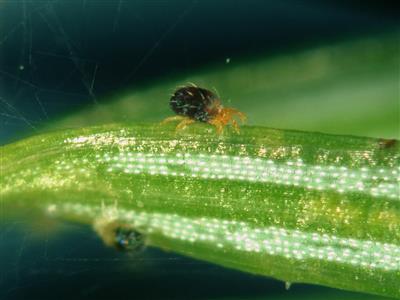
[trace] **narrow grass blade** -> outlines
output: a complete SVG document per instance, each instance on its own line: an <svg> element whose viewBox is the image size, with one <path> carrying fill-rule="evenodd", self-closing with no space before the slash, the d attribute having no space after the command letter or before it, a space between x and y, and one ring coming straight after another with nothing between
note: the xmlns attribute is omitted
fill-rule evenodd
<svg viewBox="0 0 400 300"><path fill-rule="evenodd" d="M11 210L20 207L36 208L52 216L91 224L107 244L122 243L129 246L141 239L146 245L159 247L240 270L273 277L289 282L303 282L400 298L400 149L398 141L268 129L260 127L243 127L240 135L229 132L219 136L209 126L196 125L176 134L173 126L143 125L124 124L96 127L47 133L1 147L1 206Z"/></svg>

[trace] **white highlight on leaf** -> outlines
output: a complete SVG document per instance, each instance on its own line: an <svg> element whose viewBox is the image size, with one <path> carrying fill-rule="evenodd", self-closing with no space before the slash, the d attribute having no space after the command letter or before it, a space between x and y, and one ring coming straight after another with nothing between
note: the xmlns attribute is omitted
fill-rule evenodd
<svg viewBox="0 0 400 300"><path fill-rule="evenodd" d="M223 251L227 249L263 255L278 256L291 260L302 262L309 260L318 260L322 262L333 262L343 265L353 265L361 268L376 269L391 271L400 271L400 247L394 244L348 238L344 238L330 234L324 234L281 228L276 226L256 227L252 224L221 219L204 217L200 218L189 218L174 214L154 213L129 211L112 207L95 208L75 203L63 203L56 213L63 213L74 214L81 217L103 218L129 225L145 234L160 234L167 238L194 244L199 243L216 250Z"/></svg>

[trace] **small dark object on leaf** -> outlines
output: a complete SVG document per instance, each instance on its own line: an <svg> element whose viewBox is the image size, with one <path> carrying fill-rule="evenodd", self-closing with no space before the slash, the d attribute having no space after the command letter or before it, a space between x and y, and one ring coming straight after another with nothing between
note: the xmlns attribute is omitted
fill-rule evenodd
<svg viewBox="0 0 400 300"><path fill-rule="evenodd" d="M397 143L397 140L395 139L380 139L379 142L379 147L382 149L386 149L394 147Z"/></svg>
<svg viewBox="0 0 400 300"><path fill-rule="evenodd" d="M126 224L122 224L114 220L110 220L106 218L101 217L94 222L94 229L99 235L102 239L105 244L118 250L123 251L137 252L145 248L145 235L144 235L133 228L133 227Z"/></svg>
<svg viewBox="0 0 400 300"><path fill-rule="evenodd" d="M139 232L129 228L125 227L117 227L115 230L115 246L118 250L125 251L137 251L143 249L144 245L144 236L140 233Z"/></svg>

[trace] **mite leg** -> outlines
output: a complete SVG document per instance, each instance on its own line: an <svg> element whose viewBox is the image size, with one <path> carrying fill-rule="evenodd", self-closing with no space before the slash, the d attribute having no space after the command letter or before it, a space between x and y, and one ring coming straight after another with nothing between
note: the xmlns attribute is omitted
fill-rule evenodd
<svg viewBox="0 0 400 300"><path fill-rule="evenodd" d="M194 123L196 121L194 120L186 117L177 125L176 130L177 131L183 130L184 128L190 124Z"/></svg>
<svg viewBox="0 0 400 300"><path fill-rule="evenodd" d="M230 118L234 116L237 116L240 120L241 122L245 122L247 118L245 114L238 110L233 108L227 108L225 109L227 113L230 117Z"/></svg>
<svg viewBox="0 0 400 300"><path fill-rule="evenodd" d="M217 132L219 135L222 134L224 125L220 123L216 123L214 126L216 127Z"/></svg>
<svg viewBox="0 0 400 300"><path fill-rule="evenodd" d="M245 114L233 108L223 108L219 118L217 116L216 120L218 120L222 125L223 126L227 124L227 123L231 123L233 128L237 134L240 132L238 122L234 117L238 117L241 122L245 122L246 118Z"/></svg>
<svg viewBox="0 0 400 300"><path fill-rule="evenodd" d="M161 122L160 125L164 125L171 122L176 121L181 121L185 119L186 119L186 117L178 115L174 116L168 117Z"/></svg>
<svg viewBox="0 0 400 300"><path fill-rule="evenodd" d="M238 117L243 124L245 122L247 118L245 114L235 109L232 109L231 122L233 127L236 132L237 133L239 134L240 132L238 122L232 117Z"/></svg>
<svg viewBox="0 0 400 300"><path fill-rule="evenodd" d="M233 128L238 135L240 132L239 126L236 120L232 119L231 121Z"/></svg>
<svg viewBox="0 0 400 300"><path fill-rule="evenodd" d="M219 118L215 118L211 120L208 123L212 125L216 128L218 134L220 134L224 131L223 130L224 125Z"/></svg>
<svg viewBox="0 0 400 300"><path fill-rule="evenodd" d="M247 116L243 113L239 111L237 111L236 114L243 123L246 122L247 118Z"/></svg>

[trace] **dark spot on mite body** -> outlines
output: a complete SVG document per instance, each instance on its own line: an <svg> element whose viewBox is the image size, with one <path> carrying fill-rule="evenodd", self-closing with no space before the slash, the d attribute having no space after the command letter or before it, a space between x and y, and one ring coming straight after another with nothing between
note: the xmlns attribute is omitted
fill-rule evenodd
<svg viewBox="0 0 400 300"><path fill-rule="evenodd" d="M215 103L218 99L211 91L201 88L192 86L183 87L176 90L170 100L170 106L175 113L179 115L189 117L201 122L207 122L211 117L212 109L213 105L216 106Z"/></svg>

